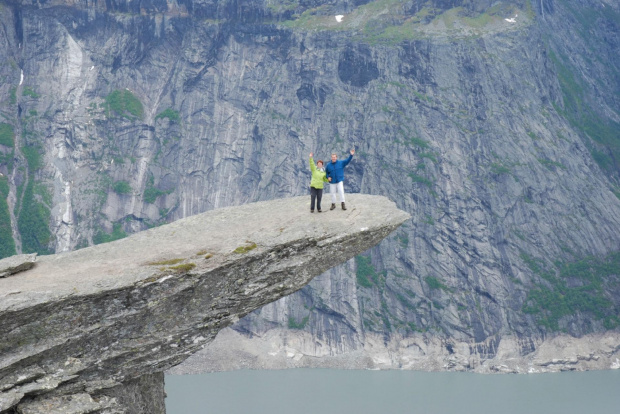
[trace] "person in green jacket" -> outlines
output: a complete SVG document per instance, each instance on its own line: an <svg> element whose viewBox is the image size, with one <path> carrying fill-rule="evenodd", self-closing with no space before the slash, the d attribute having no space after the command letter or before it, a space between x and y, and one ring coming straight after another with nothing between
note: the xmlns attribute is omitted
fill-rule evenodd
<svg viewBox="0 0 620 414"><path fill-rule="evenodd" d="M313 158L313 153L310 153L310 157L309 161L312 175L310 187L311 193L311 208L310 212L313 213L315 208L315 199L316 201L316 206L319 213L322 212L321 207L321 202L324 184L326 182L328 182L325 171L323 167L323 161L318 159L316 167Z"/></svg>

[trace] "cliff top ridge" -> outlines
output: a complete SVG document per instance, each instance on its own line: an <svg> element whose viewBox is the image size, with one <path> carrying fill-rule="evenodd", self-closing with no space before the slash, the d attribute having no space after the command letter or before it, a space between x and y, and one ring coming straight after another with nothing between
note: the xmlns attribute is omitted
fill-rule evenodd
<svg viewBox="0 0 620 414"><path fill-rule="evenodd" d="M323 243L358 232L378 224L404 220L407 216L385 197L356 194L348 195L350 207L346 212L339 209L309 214L309 197L287 198L213 210L141 232L120 240L65 253L38 257L34 268L0 280L0 311L17 309L70 296L92 294L110 289L117 289L140 283L161 282L186 270L196 273L208 271L253 250L268 250L278 245L285 245L299 239L308 239Z"/></svg>

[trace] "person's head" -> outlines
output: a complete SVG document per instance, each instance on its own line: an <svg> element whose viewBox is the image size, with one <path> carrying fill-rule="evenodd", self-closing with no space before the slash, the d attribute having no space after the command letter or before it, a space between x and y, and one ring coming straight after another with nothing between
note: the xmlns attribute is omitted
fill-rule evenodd
<svg viewBox="0 0 620 414"><path fill-rule="evenodd" d="M317 162L317 166L318 168L322 168L323 166L323 162L322 160L318 160Z"/></svg>
<svg viewBox="0 0 620 414"><path fill-rule="evenodd" d="M337 155L336 153L332 153L331 156L331 160L334 164L337 160Z"/></svg>

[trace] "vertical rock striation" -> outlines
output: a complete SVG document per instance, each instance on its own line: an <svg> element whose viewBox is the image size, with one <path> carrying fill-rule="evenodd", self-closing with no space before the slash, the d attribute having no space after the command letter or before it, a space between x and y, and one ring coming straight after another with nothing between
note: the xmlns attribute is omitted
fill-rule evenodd
<svg viewBox="0 0 620 414"><path fill-rule="evenodd" d="M357 155L347 169L346 191L386 195L413 216L395 235L362 256L321 276L298 294L249 316L234 328L250 337L304 334L324 344L308 354L316 356L357 352L371 345L391 353L389 345L420 336L449 355L457 342L480 360L496 358L503 338L511 342L520 356L533 352L544 340L562 331L575 338L617 330L620 295L618 284L620 239L619 134L620 9L614 1L350 1L164 1L54 2L8 2L0 10L1 32L0 111L15 133L14 141L0 140L0 171L7 179L12 226L20 231L15 243L24 253L73 250L219 207L306 193L309 178L306 156L311 151L321 158L356 147Z"/></svg>

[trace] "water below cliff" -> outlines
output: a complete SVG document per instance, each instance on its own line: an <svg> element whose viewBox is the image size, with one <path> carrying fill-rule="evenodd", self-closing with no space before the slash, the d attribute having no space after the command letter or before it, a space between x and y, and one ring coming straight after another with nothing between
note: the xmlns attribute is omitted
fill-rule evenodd
<svg viewBox="0 0 620 414"><path fill-rule="evenodd" d="M166 404L167 414L192 413L277 413L292 412L300 414L309 413L463 413L512 413L535 412L553 414L588 413L592 414L617 412L620 402L620 395L617 391L620 384L620 371L569 372L549 374L513 375L484 375L468 373L434 373L407 371L372 371L313 369L293 369L279 371L267 370L226 372L194 375L167 375L165 379L167 396Z"/></svg>

